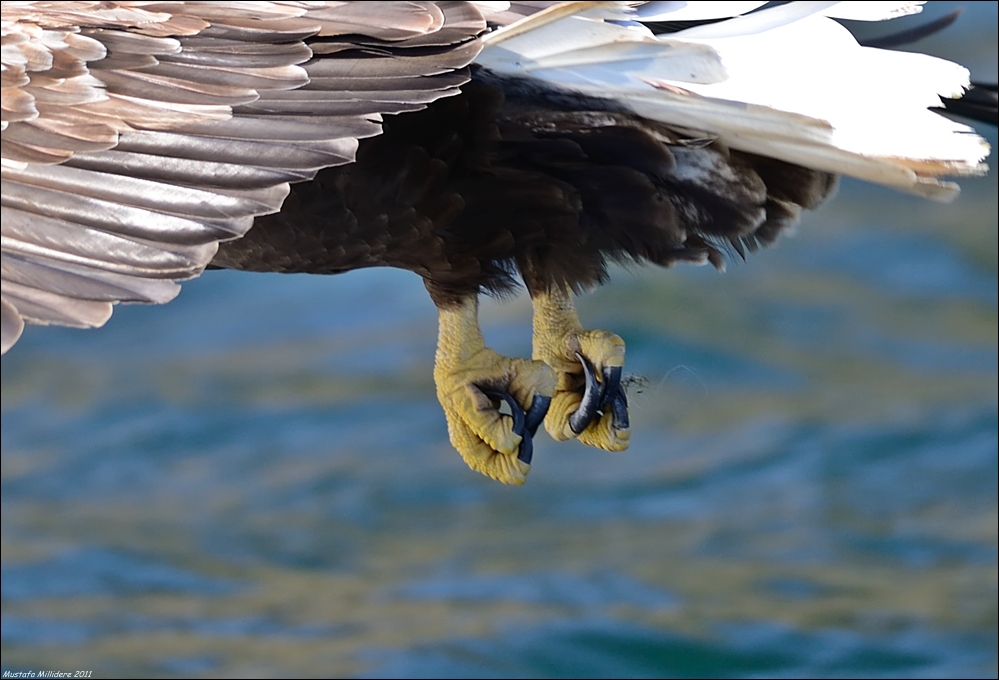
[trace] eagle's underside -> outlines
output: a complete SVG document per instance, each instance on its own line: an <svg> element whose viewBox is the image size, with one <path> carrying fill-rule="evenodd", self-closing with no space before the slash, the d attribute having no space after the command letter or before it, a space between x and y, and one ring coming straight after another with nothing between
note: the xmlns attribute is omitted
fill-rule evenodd
<svg viewBox="0 0 999 680"><path fill-rule="evenodd" d="M981 173L988 146L968 129L926 110L968 88L967 69L941 60L862 47L836 19L877 21L918 11L918 3L465 3L77 2L3 3L3 147L3 286L0 302L0 354L17 342L26 323L100 327L118 302L166 303L207 265L253 271L332 274L375 265L401 268L421 275L441 317L435 377L453 443L472 467L502 481L520 483L530 466L531 437L543 418L551 435L618 451L629 445L627 399L621 381L625 344L615 334L582 328L571 295L603 281L610 262L714 264L767 244L831 194L840 173L944 201L956 196L958 186L942 178ZM535 309L532 359L507 359L486 348L477 320L477 295L512 291L521 279Z"/></svg>
<svg viewBox="0 0 999 680"><path fill-rule="evenodd" d="M683 261L723 266L723 251L743 253L769 243L797 220L802 208L814 208L835 190L836 176L729 149L717 141L645 121L624 111L599 108L588 98L523 96L522 88L479 71L459 95L441 100L418 113L386 117L383 135L361 142L355 163L321 171L312 182L295 184L280 213L259 217L244 238L222 243L212 266L252 271L333 274L365 267L391 266L419 273L439 310L441 326L435 377L453 443L473 468L502 481L520 483L530 467L530 438L547 404L546 428L558 440L578 437L585 443L613 451L627 448L629 433L626 398L619 382L625 343L611 332L583 330L573 307L570 294L603 281L609 261L651 262L665 267ZM477 294L510 292L519 273L535 305L533 360L504 358L486 347L477 323ZM500 403L508 400L516 418L499 415Z"/></svg>

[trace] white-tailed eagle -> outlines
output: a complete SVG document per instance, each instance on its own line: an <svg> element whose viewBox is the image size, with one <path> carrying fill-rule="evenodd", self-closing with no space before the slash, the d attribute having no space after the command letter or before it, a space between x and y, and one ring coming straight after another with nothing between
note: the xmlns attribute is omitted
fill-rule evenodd
<svg viewBox="0 0 999 680"><path fill-rule="evenodd" d="M914 2L793 2L514 3L415 2L4 2L2 29L2 351L11 349L27 323L100 327L118 302L166 303L178 293L178 283L212 267L267 272L340 273L363 267L393 266L420 274L439 311L440 332L434 375L453 443L471 467L505 483L522 483L531 465L531 438L542 421L555 440L574 438L611 451L627 448L630 434L626 394L621 382L625 343L615 334L581 326L571 296L604 281L609 262L724 264L726 253L744 254L770 242L831 194L841 173L942 201L958 192L944 177L982 173L988 147L971 129L930 111L945 97L960 97L970 85L966 69L940 59L861 46L835 19L882 20L919 10ZM506 292L522 279L534 303L533 358L505 358L486 347L476 319L478 294Z"/></svg>

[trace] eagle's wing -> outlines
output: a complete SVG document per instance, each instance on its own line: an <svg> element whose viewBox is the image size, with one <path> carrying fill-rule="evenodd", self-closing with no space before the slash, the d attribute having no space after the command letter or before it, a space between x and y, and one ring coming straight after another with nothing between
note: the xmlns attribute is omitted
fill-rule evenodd
<svg viewBox="0 0 999 680"><path fill-rule="evenodd" d="M102 2L4 3L2 25L2 352L14 345L26 322L84 327L102 326L117 301L166 302L179 293L178 281L199 275L215 255L219 242L244 235L256 216L279 210L291 183L310 179L319 169L352 161L359 139L380 133L379 115L419 109L438 98L455 94L468 77L462 69L479 53L478 35L486 28L481 14L469 3L397 2L361 3L191 3Z"/></svg>

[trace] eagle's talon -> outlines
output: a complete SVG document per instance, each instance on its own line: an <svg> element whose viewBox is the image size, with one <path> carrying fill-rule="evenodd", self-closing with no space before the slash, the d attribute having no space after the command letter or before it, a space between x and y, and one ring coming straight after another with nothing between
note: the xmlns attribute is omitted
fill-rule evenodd
<svg viewBox="0 0 999 680"><path fill-rule="evenodd" d="M601 393L600 408L602 409L607 406L621 393L623 393L620 384L623 367L617 366L605 366L602 372L603 380L601 387Z"/></svg>
<svg viewBox="0 0 999 680"><path fill-rule="evenodd" d="M530 466L533 456L533 438L548 409L551 399L538 394L534 396L530 409L526 413L513 396L506 392L498 390L490 390L479 388L488 396L506 402L511 412L510 416L513 420L512 432L522 438L518 450L517 459Z"/></svg>
<svg viewBox="0 0 999 680"><path fill-rule="evenodd" d="M577 351L576 356L582 366L585 384L582 399L577 410L569 416L568 421L569 427L575 435L581 434L593 421L597 417L603 396L601 386L589 361Z"/></svg>
<svg viewBox="0 0 999 680"><path fill-rule="evenodd" d="M536 394L530 408L525 415L525 423L527 430L533 438L536 434L538 429L546 416L553 397Z"/></svg>
<svg viewBox="0 0 999 680"><path fill-rule="evenodd" d="M602 371L603 381L598 381L592 364L577 351L576 356L582 366L584 375L584 389L579 408L568 417L568 425L575 435L580 435L599 417L609 412L612 418L611 423L615 431L629 430L630 424L626 394L621 384L622 366L605 366Z"/></svg>
<svg viewBox="0 0 999 680"><path fill-rule="evenodd" d="M495 399L506 402L511 411L510 415L513 420L512 432L519 436L523 437L525 433L525 413L514 397L506 392L498 390L484 389L480 387L479 389L488 396Z"/></svg>
<svg viewBox="0 0 999 680"><path fill-rule="evenodd" d="M612 416L612 423L615 430L623 431L630 429L630 420L629 416L627 396L623 387L619 384L616 389L616 393L611 400L610 404Z"/></svg>

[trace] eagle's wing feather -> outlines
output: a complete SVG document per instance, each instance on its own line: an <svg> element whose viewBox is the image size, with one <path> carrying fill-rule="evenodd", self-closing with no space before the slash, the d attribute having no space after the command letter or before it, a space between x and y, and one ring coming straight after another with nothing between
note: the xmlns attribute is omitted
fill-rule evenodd
<svg viewBox="0 0 999 680"><path fill-rule="evenodd" d="M279 210L291 183L309 179L321 168L352 162L359 139L380 133L379 114L418 109L440 97L455 94L468 77L461 71L480 50L475 38L486 26L473 6L456 3L402 2L323 7L313 3L117 3L67 2L41 9L30 3L3 7L3 92L2 351L16 342L25 322L88 327L105 323L116 301L167 302L178 293L177 281L199 275L215 254L219 241L242 236L257 216Z"/></svg>

